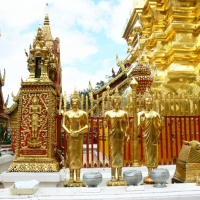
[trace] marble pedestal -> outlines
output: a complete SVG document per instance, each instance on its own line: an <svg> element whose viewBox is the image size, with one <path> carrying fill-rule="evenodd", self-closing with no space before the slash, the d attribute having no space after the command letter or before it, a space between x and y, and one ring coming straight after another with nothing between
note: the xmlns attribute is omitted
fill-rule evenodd
<svg viewBox="0 0 200 200"><path fill-rule="evenodd" d="M60 170L59 172L48 172L44 173L44 172L39 173L33 172L4 172L0 174L0 182L2 182L3 183L5 188L11 187L15 181L23 181L32 180L36 180L40 182L39 187L57 187L58 184L66 179L65 172L64 170Z"/></svg>

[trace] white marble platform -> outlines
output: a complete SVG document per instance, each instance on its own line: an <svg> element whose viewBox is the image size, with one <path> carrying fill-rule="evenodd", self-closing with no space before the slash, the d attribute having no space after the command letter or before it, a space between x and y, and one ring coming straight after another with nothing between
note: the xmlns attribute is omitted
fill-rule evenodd
<svg viewBox="0 0 200 200"><path fill-rule="evenodd" d="M91 171L97 171L102 173L103 179L102 183L97 187L100 188L100 192L82 192L82 188L64 188L63 183L65 179L68 180L69 178L69 169L63 169L59 172L55 173L15 173L14 172L6 173L7 172L2 173L0 178L4 184L5 189L0 189L0 199L18 199L41 200L50 200L79 199L99 199L103 200L118 199L138 199L147 200L151 199L160 200L158 199L165 200L169 199L174 200L195 200L200 199L200 186L198 186L194 183L189 183L171 184L171 179L173 176L175 169L175 165L167 165L163 166L159 166L159 168L165 168L169 170L171 177L167 181L167 188L155 188L151 185L143 185L143 191L126 191L126 186L121 186L107 187L106 183L110 178L110 168L85 168L81 170L81 178L84 173ZM14 182L16 180L28 180L35 179L40 182L39 187L34 195L12 195L9 188ZM123 168L123 171L133 169L139 170L143 173L143 177L147 175L147 168L144 166L138 168L126 167Z"/></svg>
<svg viewBox="0 0 200 200"><path fill-rule="evenodd" d="M0 173L1 173L7 170L11 163L15 157L15 155L5 154L3 153L5 152L2 152L2 156L0 158Z"/></svg>
<svg viewBox="0 0 200 200"><path fill-rule="evenodd" d="M44 173L24 172L4 172L0 174L0 182L2 182L3 183L5 188L11 187L15 181L23 181L32 180L34 179L40 182L39 187L62 187L64 181L69 179L69 169L62 169L58 172ZM106 186L106 182L111 179L111 169L109 168L84 168L82 169L81 170L81 177L83 177L83 174L87 172L99 172L102 174L103 180L100 186ZM142 172L143 177L147 176L147 168L144 166L140 167L135 167L137 168L129 167L123 167L123 168L122 172L133 169L138 170ZM163 166L159 166L159 168L164 168L168 169L170 174L170 178L166 181L171 184L171 177L173 177L175 169L175 165L165 165ZM139 183L142 184L142 183L143 182Z"/></svg>
<svg viewBox="0 0 200 200"><path fill-rule="evenodd" d="M35 193L34 195L11 195L9 188L4 189L0 189L0 199L18 199L41 200L50 200L79 199L83 199L87 200L91 199L106 200L115 200L122 199L120 200L129 199L136 200L140 199L145 200L150 200L154 199L159 200L168 200L166 199L175 200L200 200L200 187L195 185L195 183L185 183L181 184L167 184L167 188L155 188L151 185L144 185L144 191L126 192L126 186L120 186L108 187L104 186L100 187L100 193L83 193L81 188L44 188L40 187Z"/></svg>

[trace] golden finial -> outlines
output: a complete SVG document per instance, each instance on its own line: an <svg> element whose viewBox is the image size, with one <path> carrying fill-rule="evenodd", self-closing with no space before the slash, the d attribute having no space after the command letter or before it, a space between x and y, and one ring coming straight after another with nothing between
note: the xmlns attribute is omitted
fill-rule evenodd
<svg viewBox="0 0 200 200"><path fill-rule="evenodd" d="M90 91L93 91L92 85L90 81L89 82L89 87Z"/></svg>
<svg viewBox="0 0 200 200"><path fill-rule="evenodd" d="M44 25L49 25L49 21L48 10L48 3L46 3L46 9L45 16Z"/></svg>
<svg viewBox="0 0 200 200"><path fill-rule="evenodd" d="M23 84L23 81L24 83L22 76L21 78L21 84Z"/></svg>
<svg viewBox="0 0 200 200"><path fill-rule="evenodd" d="M48 3L46 3L45 15L48 15Z"/></svg>

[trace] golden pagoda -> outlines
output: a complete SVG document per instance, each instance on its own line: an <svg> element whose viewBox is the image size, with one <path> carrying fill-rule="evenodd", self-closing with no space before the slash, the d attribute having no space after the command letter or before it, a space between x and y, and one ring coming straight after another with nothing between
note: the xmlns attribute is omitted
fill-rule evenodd
<svg viewBox="0 0 200 200"><path fill-rule="evenodd" d="M32 45L30 45L29 54L25 51L27 56L28 68L30 74L26 81L21 80L21 88L16 96L13 95L14 104L5 111L10 117L12 133L12 141L16 156L15 160L11 164L8 170L10 172L54 172L59 170L59 164L55 157L54 147L57 141L56 125L57 107L58 109L59 96L61 92L61 72L60 59L59 38L53 39L50 28L48 12L46 11L44 23L44 27L38 27L37 33Z"/></svg>
<svg viewBox="0 0 200 200"><path fill-rule="evenodd" d="M199 59L200 39L199 32L200 28L199 15L199 1L195 0L149 0L139 1L141 0L134 0L134 9L130 16L123 35L129 46L128 50L129 56L126 62L133 64L137 61L138 57L142 54L146 59L146 63L148 63L152 69L156 66L156 72L151 89L154 92L160 91L165 94L172 93L186 92L191 94L194 91L199 91L199 70L200 66Z"/></svg>

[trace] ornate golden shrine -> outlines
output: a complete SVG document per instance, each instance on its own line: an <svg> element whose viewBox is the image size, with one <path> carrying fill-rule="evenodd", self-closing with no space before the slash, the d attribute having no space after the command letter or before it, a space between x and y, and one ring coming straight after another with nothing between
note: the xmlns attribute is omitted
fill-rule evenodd
<svg viewBox="0 0 200 200"><path fill-rule="evenodd" d="M17 125L11 127L14 131L15 147L16 158L10 166L8 170L10 172L54 172L59 170L59 164L55 158L54 146L57 141L56 125L57 105L57 99L61 91L61 83L60 85L61 77L60 57L59 44L59 39L57 38L53 40L50 29L48 13L45 14L44 28L38 27L37 34L32 46L30 46L29 53L25 52L28 58L28 67L30 74L27 80L21 82L21 87L17 97L14 97L18 104L16 113L17 117L17 123L11 125Z"/></svg>
<svg viewBox="0 0 200 200"><path fill-rule="evenodd" d="M176 170L174 174L175 183L176 181L181 182L196 182L197 177L200 175L200 144L198 141L194 140L189 142L185 141L186 144L183 145L176 163Z"/></svg>

